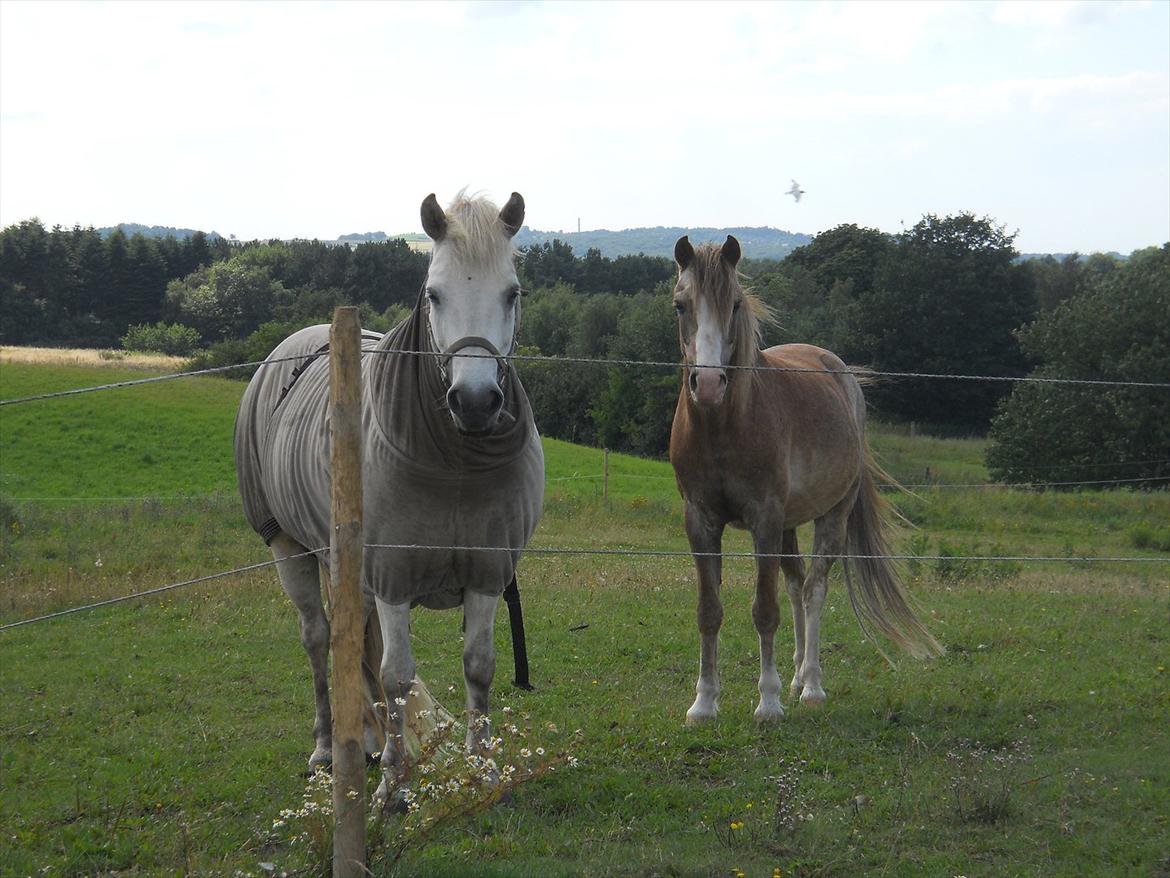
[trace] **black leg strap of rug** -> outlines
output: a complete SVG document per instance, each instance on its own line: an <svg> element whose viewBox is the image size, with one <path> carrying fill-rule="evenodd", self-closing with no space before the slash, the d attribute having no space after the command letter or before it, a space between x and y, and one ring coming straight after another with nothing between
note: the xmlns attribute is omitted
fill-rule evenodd
<svg viewBox="0 0 1170 878"><path fill-rule="evenodd" d="M503 594L508 607L514 657L515 671L515 678L512 683L519 688L530 691L534 688L530 683L525 634L519 590L516 579L514 575Z"/></svg>

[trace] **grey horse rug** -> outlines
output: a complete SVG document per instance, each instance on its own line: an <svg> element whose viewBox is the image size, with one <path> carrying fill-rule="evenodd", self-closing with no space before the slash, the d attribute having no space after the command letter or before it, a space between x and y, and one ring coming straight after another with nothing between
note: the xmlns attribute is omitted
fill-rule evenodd
<svg viewBox="0 0 1170 878"><path fill-rule="evenodd" d="M537 525L543 498L544 461L529 402L518 376L500 359L500 384L505 400L501 424L489 435L468 435L458 432L445 405L444 358L435 355L421 296L410 316L385 336L363 332L363 453L364 531L366 544L444 547L437 549L366 549L363 586L386 601L443 609L459 605L464 590L499 596L513 579L521 552ZM319 325L294 333L274 350L268 359L295 358L262 366L244 394L235 427L236 464L246 516L251 526L268 541L282 531L310 550L329 546L330 490L328 413L329 395L328 326ZM474 547L498 547L511 551L474 551Z"/></svg>

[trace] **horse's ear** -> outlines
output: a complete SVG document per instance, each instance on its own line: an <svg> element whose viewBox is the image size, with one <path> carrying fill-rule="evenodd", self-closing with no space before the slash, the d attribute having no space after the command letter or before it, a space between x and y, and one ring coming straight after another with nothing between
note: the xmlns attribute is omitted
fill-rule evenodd
<svg viewBox="0 0 1170 878"><path fill-rule="evenodd" d="M434 193L430 193L422 203L420 212L423 229L430 238L437 243L443 239L446 234L448 226L447 218Z"/></svg>
<svg viewBox="0 0 1170 878"><path fill-rule="evenodd" d="M522 228L525 214L525 205L523 197L514 191L508 201L500 212L499 217L505 228L510 239Z"/></svg>
<svg viewBox="0 0 1170 878"><path fill-rule="evenodd" d="M733 235L728 235L721 249L721 256L723 260L730 267L734 269L741 257L741 248L737 239Z"/></svg>
<svg viewBox="0 0 1170 878"><path fill-rule="evenodd" d="M694 250L686 234L677 240L674 249L674 258L679 267L680 272L685 271L693 259L694 255Z"/></svg>

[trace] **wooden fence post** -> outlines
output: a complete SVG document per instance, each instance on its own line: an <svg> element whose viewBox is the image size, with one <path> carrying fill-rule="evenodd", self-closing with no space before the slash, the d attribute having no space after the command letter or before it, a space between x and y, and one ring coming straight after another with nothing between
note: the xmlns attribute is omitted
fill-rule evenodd
<svg viewBox="0 0 1170 878"><path fill-rule="evenodd" d="M359 878L366 874L366 767L363 740L363 692L361 669L364 624L360 584L363 549L362 507L361 356L358 308L337 307L330 332L331 506L330 578L332 670L333 758L333 807L334 811L333 878Z"/></svg>
<svg viewBox="0 0 1170 878"><path fill-rule="evenodd" d="M609 449L604 447L603 468L603 494L605 507L608 507L609 503Z"/></svg>

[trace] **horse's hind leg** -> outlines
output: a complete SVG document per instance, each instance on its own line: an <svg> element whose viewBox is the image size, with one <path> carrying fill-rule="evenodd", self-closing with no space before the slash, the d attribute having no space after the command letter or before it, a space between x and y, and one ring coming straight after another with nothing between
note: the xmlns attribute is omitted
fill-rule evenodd
<svg viewBox="0 0 1170 878"><path fill-rule="evenodd" d="M804 586L803 603L805 622L804 655L799 674L803 686L800 698L801 704L820 705L827 699L822 686L822 673L819 658L820 628L823 606L827 590L828 573L835 559L844 549L848 510L843 503L815 521L814 538L814 554Z"/></svg>
<svg viewBox="0 0 1170 878"><path fill-rule="evenodd" d="M805 571L803 560L797 556L799 552L797 537L794 528L784 532L782 552L784 556L779 563L785 577L785 582L792 610L794 637L794 652L793 657L794 673L790 686L790 692L793 699L799 697L803 687L800 674L805 652L805 617L803 601L803 592L805 577Z"/></svg>
<svg viewBox="0 0 1170 878"><path fill-rule="evenodd" d="M322 604L317 558L306 554L307 548L283 533L279 533L269 545L277 562L278 575L283 589L298 611L302 644L308 657L312 673L315 705L314 739L315 746L309 761L310 772L320 765L330 765L332 760L332 725L328 683L328 656L330 636L329 624Z"/></svg>
<svg viewBox="0 0 1170 878"><path fill-rule="evenodd" d="M380 669L382 687L386 697L386 738L381 760L383 778L375 794L375 802L384 806L401 807L403 800L402 782L406 768L404 732L406 721L406 702L416 671L410 644L410 603L390 604L376 598L376 606L381 629L383 651Z"/></svg>
<svg viewBox="0 0 1170 878"><path fill-rule="evenodd" d="M779 609L777 597L777 585L780 563L780 559L774 557L784 540L777 541L775 537L776 529L765 533L762 529L753 537L757 556L769 555L773 557L757 557L757 587L752 609L752 618L758 634L760 652L759 703L754 714L756 721L761 723L780 719L784 715L780 700L781 682L777 671L774 650L775 635L779 622Z"/></svg>

